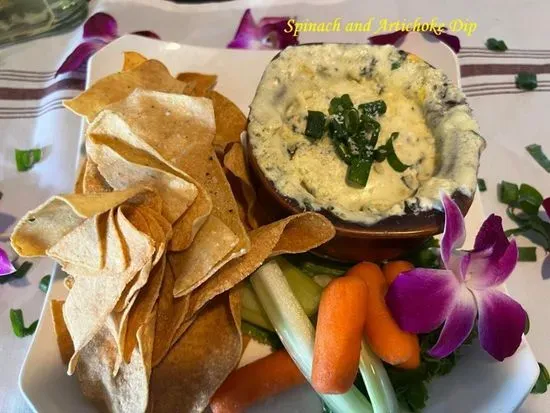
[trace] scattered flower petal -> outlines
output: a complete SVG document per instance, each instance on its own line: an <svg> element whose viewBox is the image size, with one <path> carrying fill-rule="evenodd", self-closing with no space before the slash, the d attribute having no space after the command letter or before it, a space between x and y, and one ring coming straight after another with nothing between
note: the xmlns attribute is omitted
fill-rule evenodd
<svg viewBox="0 0 550 413"><path fill-rule="evenodd" d="M83 39L100 38L104 38L107 42L116 39L118 32L117 23L115 18L107 13L100 12L91 16L85 23L83 29Z"/></svg>
<svg viewBox="0 0 550 413"><path fill-rule="evenodd" d="M520 344L525 327L526 319L527 314L521 305L505 294L495 289L489 289L482 292L478 291L474 292L476 298L479 314L478 326L480 342L482 347L497 360L501 361L515 353Z"/></svg>
<svg viewBox="0 0 550 413"><path fill-rule="evenodd" d="M56 72L56 77L60 74L68 72L77 70L81 65L85 64L92 55L97 51L107 44L107 43L101 40L94 40L86 41L80 44L65 60Z"/></svg>
<svg viewBox="0 0 550 413"><path fill-rule="evenodd" d="M138 31L130 33L132 34L150 38L159 39L160 39L160 36L155 33L151 31L145 30L141 31Z"/></svg>
<svg viewBox="0 0 550 413"><path fill-rule="evenodd" d="M550 197L543 200L542 205L548 217L550 218Z"/></svg>
<svg viewBox="0 0 550 413"><path fill-rule="evenodd" d="M389 44L394 45L401 39L406 36L410 32L402 31L398 31L394 32L378 35L368 37L370 43L376 45L382 45ZM439 35L432 32L423 32L426 34L432 36L442 42L448 45L455 53L459 53L461 46L460 40L458 37L442 31ZM445 27L444 30L448 30Z"/></svg>
<svg viewBox="0 0 550 413"><path fill-rule="evenodd" d="M13 265L9 259L8 254L1 247L0 249L0 276L2 276L10 274L16 271L15 267Z"/></svg>

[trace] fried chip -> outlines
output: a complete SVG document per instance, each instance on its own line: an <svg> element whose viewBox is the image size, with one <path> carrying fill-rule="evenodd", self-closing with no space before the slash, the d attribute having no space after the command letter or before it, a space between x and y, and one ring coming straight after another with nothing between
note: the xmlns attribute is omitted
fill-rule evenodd
<svg viewBox="0 0 550 413"><path fill-rule="evenodd" d="M83 193L110 192L113 190L105 180L99 171L96 164L91 160L87 159L84 173L82 187L83 185Z"/></svg>
<svg viewBox="0 0 550 413"><path fill-rule="evenodd" d="M151 370L150 359L155 327L156 315L154 311L138 332L138 345L132 354L130 363L121 365L117 375L112 375L117 356L117 348L115 340L108 327L103 326L93 339L82 350L77 370L77 374L83 394L96 403L108 406L109 411L115 413L140 413L146 411L149 398L149 381Z"/></svg>
<svg viewBox="0 0 550 413"><path fill-rule="evenodd" d="M124 54L124 58L122 71L128 71L133 69L140 65L148 60L148 59L139 53L134 51L125 51Z"/></svg>
<svg viewBox="0 0 550 413"><path fill-rule="evenodd" d="M155 189L163 200L162 214L171 222L175 222L189 207L197 197L197 188L194 184L168 172L140 164L133 163L95 137L88 136L87 145L87 150L90 157L97 165L99 170L109 184L116 189L123 189L137 185L148 186ZM120 171L124 171L123 175Z"/></svg>
<svg viewBox="0 0 550 413"><path fill-rule="evenodd" d="M64 301L56 300L50 300L50 310L52 317L54 329L60 354L63 364L67 365L74 351L73 343L63 318L63 307Z"/></svg>
<svg viewBox="0 0 550 413"><path fill-rule="evenodd" d="M164 357L167 353L173 340L174 335L186 318L187 312L189 305L189 296L177 298L173 297L174 274L169 263L167 263L159 295L158 308L158 314L155 335L155 339L152 360L153 367L157 365Z"/></svg>
<svg viewBox="0 0 550 413"><path fill-rule="evenodd" d="M215 91L211 91L207 95L212 101L216 122L216 135L214 141L216 149L223 153L225 148L228 144L240 142L240 135L245 130L246 124L246 117L238 107L233 102L223 95Z"/></svg>
<svg viewBox="0 0 550 413"><path fill-rule="evenodd" d="M79 352L93 337L105 323L109 314L111 313L130 279L150 261L154 252L153 242L149 237L136 229L118 208L116 217L119 231L129 253L129 266L124 272L107 276L71 273L74 277L74 284L68 296L63 309L65 321L75 347L75 351L69 364L68 374L72 374L78 361Z"/></svg>
<svg viewBox="0 0 550 413"><path fill-rule="evenodd" d="M188 294L204 282L226 262L227 258L239 240L237 236L219 219L215 215L211 215L198 232L193 242L189 248L183 251L170 254L169 259L171 267L176 277L173 293L175 297L180 297Z"/></svg>
<svg viewBox="0 0 550 413"><path fill-rule="evenodd" d="M85 157L81 162L79 167L78 169L77 178L74 185L73 190L74 194L80 194L84 192L84 188L83 184L85 171L87 163L87 158Z"/></svg>
<svg viewBox="0 0 550 413"><path fill-rule="evenodd" d="M217 75L211 75L193 72L184 72L177 75L177 79L181 81L185 82L190 86L190 90L185 93L192 96L205 96L209 91L213 89L217 81Z"/></svg>
<svg viewBox="0 0 550 413"><path fill-rule="evenodd" d="M256 192L252 184L250 175L248 170L243 145L239 142L238 142L231 145L223 160L224 167L237 179L240 184L241 194L242 192L246 206L246 215L247 223L253 228L257 228L258 224L253 212L256 201Z"/></svg>
<svg viewBox="0 0 550 413"><path fill-rule="evenodd" d="M210 302L183 335L175 344L160 364L153 369L151 377L150 389L155 413L163 413L184 412L189 413L202 412L207 406L211 397L228 375L237 365L240 358L242 346L240 330L240 323L238 303L230 299L230 294L224 294Z"/></svg>
<svg viewBox="0 0 550 413"><path fill-rule="evenodd" d="M138 88L177 94L185 93L188 88L187 84L174 78L163 64L156 60L148 60L131 70L117 73L107 76L99 80L75 98L63 101L63 105L75 113L84 117L90 122L109 104L122 100Z"/></svg>
<svg viewBox="0 0 550 413"><path fill-rule="evenodd" d="M151 191L140 187L136 187L105 194L69 194L54 196L38 207L24 215L15 227L11 237L11 245L20 256L41 256L46 255L46 250L54 245L65 235L77 227L87 218L106 211L117 206L144 191Z"/></svg>
<svg viewBox="0 0 550 413"><path fill-rule="evenodd" d="M328 219L319 213L308 212L294 215L258 228L250 232L251 250L246 254L228 263L191 294L188 317L195 314L214 297L230 289L254 272L267 258L286 253L301 253L317 247L329 240L335 235L335 229Z"/></svg>

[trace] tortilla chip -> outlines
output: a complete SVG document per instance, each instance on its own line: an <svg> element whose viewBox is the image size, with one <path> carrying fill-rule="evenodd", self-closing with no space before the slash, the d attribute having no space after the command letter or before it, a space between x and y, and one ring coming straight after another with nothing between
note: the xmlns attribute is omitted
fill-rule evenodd
<svg viewBox="0 0 550 413"><path fill-rule="evenodd" d="M117 102L125 98L138 88L177 94L185 93L188 88L187 84L174 78L163 64L156 60L148 60L131 70L117 73L107 76L99 80L75 98L63 101L64 105L73 112L84 117L90 122L108 105L112 103Z"/></svg>
<svg viewBox="0 0 550 413"><path fill-rule="evenodd" d="M175 331L173 335L172 339L170 343L170 348L174 346L175 344L187 330L192 324L195 321L196 317L191 318L183 321Z"/></svg>
<svg viewBox="0 0 550 413"><path fill-rule="evenodd" d="M149 237L136 229L124 215L119 207L116 217L119 231L129 253L129 266L123 273L114 273L108 276L93 276L83 273L72 273L75 279L73 287L70 291L63 309L65 321L75 347L75 351L69 364L68 374L72 374L78 361L78 353L92 338L105 323L108 316L113 310L125 287L135 274L139 271L150 261L154 251L153 242Z"/></svg>
<svg viewBox="0 0 550 413"><path fill-rule="evenodd" d="M184 412L189 413L202 412L207 406L211 397L229 374L237 365L240 358L242 346L240 330L240 320L236 319L232 306L236 303L230 300L229 294L224 294L214 300L200 313L195 321L177 342L160 364L153 369L151 377L151 392L155 413L163 413Z"/></svg>
<svg viewBox="0 0 550 413"><path fill-rule="evenodd" d="M246 215L247 223L253 228L257 228L258 224L253 212L256 201L256 192L252 184L251 178L248 169L244 149L241 143L239 142L231 145L230 149L225 155L223 161L224 167L239 181L244 199L246 203Z"/></svg>
<svg viewBox="0 0 550 413"><path fill-rule="evenodd" d="M185 93L192 96L205 96L215 85L217 81L217 75L211 75L193 72L184 72L177 75L177 79L186 83L189 84L190 90Z"/></svg>
<svg viewBox="0 0 550 413"><path fill-rule="evenodd" d="M184 322L187 312L189 304L189 296L177 298L173 297L174 275L171 266L167 263L159 295L158 308L158 314L155 334L155 338L152 361L153 368L164 358L170 348L175 333Z"/></svg>
<svg viewBox="0 0 550 413"><path fill-rule="evenodd" d="M132 354L130 363L121 365L118 373L115 377L111 373L116 362L117 350L115 341L109 329L105 325L96 335L82 350L79 364L77 369L77 373L83 394L95 402L108 406L108 410L114 413L140 413L146 411L149 398L149 381L151 370L150 360L156 317L153 311L146 323L138 332L138 346Z"/></svg>
<svg viewBox="0 0 550 413"><path fill-rule="evenodd" d="M158 169L131 162L95 137L89 136L87 140L87 150L90 157L97 165L99 170L109 184L116 189L123 189L137 185L148 186L155 189L163 200L163 206L162 213L171 223L176 221L189 207L197 197L197 189L195 185L177 176Z"/></svg>
<svg viewBox="0 0 550 413"><path fill-rule="evenodd" d="M211 215L199 231L190 247L184 251L170 254L169 259L172 269L176 277L173 293L175 297L180 297L189 293L208 279L227 260L225 260L239 240L235 234L219 219L215 215Z"/></svg>
<svg viewBox="0 0 550 413"><path fill-rule="evenodd" d="M64 364L67 365L74 351L73 343L63 318L63 307L64 301L56 300L50 300L50 309L53 321L54 329L61 358Z"/></svg>
<svg viewBox="0 0 550 413"><path fill-rule="evenodd" d="M107 192L111 192L113 189L105 180L99 171L96 164L91 160L89 158L86 163L83 180L83 193Z"/></svg>
<svg viewBox="0 0 550 413"><path fill-rule="evenodd" d="M79 194L83 193L84 189L83 184L85 171L87 163L87 158L85 157L81 162L79 167L78 170L77 178L74 185L73 190L74 193Z"/></svg>
<svg viewBox="0 0 550 413"><path fill-rule="evenodd" d="M69 194L54 196L38 207L24 215L15 227L11 237L11 245L20 256L41 256L46 255L46 250L53 246L65 235L77 227L87 218L106 211L117 206L144 191L150 192L149 189L135 187L106 194Z"/></svg>
<svg viewBox="0 0 550 413"><path fill-rule="evenodd" d="M233 102L223 95L215 91L211 91L207 95L212 101L216 122L216 135L214 141L215 148L223 153L225 148L228 144L240 142L240 136L246 127L246 117L238 107Z"/></svg>
<svg viewBox="0 0 550 413"><path fill-rule="evenodd" d="M126 363L130 362L130 358L137 343L138 338L137 333L140 327L144 324L151 313L159 296L161 286L165 272L166 262L165 256L163 256L156 266L152 269L151 274L147 283L139 292L136 300L131 308L127 317L127 327L125 340L125 344L123 348L123 356Z"/></svg>
<svg viewBox="0 0 550 413"><path fill-rule="evenodd" d="M310 212L294 215L258 228L250 232L251 250L246 254L228 263L191 294L188 318L199 311L205 304L218 295L228 290L243 280L256 270L267 258L286 253L301 253L317 247L331 239L335 234L335 229L328 219L321 214Z"/></svg>
<svg viewBox="0 0 550 413"><path fill-rule="evenodd" d="M148 59L139 53L134 51L125 51L124 54L124 59L122 71L128 71L133 69L147 61Z"/></svg>
<svg viewBox="0 0 550 413"><path fill-rule="evenodd" d="M64 286L67 290L69 290L73 287L74 283L74 277L70 275L68 275L64 278L63 282Z"/></svg>

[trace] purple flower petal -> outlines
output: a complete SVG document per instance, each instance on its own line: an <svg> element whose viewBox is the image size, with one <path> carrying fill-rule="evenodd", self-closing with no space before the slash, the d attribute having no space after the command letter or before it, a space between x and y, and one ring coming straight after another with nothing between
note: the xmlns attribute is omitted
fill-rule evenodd
<svg viewBox="0 0 550 413"><path fill-rule="evenodd" d="M480 342L482 347L497 360L502 361L506 358L514 354L520 345L526 322L526 313L521 305L505 294L495 289L488 289L484 291L474 291L479 313L478 329Z"/></svg>
<svg viewBox="0 0 550 413"><path fill-rule="evenodd" d="M542 205L548 217L550 217L550 197L543 200Z"/></svg>
<svg viewBox="0 0 550 413"><path fill-rule="evenodd" d="M445 192L440 192L441 200L444 208L445 216L445 222L443 235L441 241L441 256L445 267L450 269L450 262L453 251L459 249L463 245L465 238L465 226L463 217L460 210L456 204Z"/></svg>
<svg viewBox="0 0 550 413"><path fill-rule="evenodd" d="M287 26L287 19L276 22L260 26L260 34L262 41L266 48L275 49L283 49L287 47L299 44L298 36L294 36L292 32L285 33L285 29Z"/></svg>
<svg viewBox="0 0 550 413"><path fill-rule="evenodd" d="M455 296L454 301L451 306L441 333L436 344L428 352L429 355L436 358L442 358L447 356L456 350L464 341L468 336L473 328L477 311L475 300L471 292L463 285Z"/></svg>
<svg viewBox="0 0 550 413"><path fill-rule="evenodd" d="M157 39L160 39L160 36L153 32L148 30L144 30L142 31L138 31L130 33L133 34L145 37Z"/></svg>
<svg viewBox="0 0 550 413"><path fill-rule="evenodd" d="M93 15L85 22L83 30L83 39L98 38L102 38L106 40L112 40L117 37L118 32L116 19L112 16L106 13L100 12Z"/></svg>
<svg viewBox="0 0 550 413"><path fill-rule="evenodd" d="M507 248L510 242L508 240L504 232L502 224L502 217L492 214L491 214L484 222L479 230L474 243L474 251L485 250L493 246L493 256L497 259L502 255Z"/></svg>
<svg viewBox="0 0 550 413"><path fill-rule="evenodd" d="M456 36L449 34L444 31L443 32L439 34L429 33L434 36L439 40L448 45L454 52L458 54L461 48L461 46L460 39Z"/></svg>
<svg viewBox="0 0 550 413"><path fill-rule="evenodd" d="M403 330L415 333L426 333L432 331L443 323L455 299L455 295L460 291L460 284L456 276L450 270L441 270L417 268L409 271L398 276L390 286L385 298L388 306L395 320Z"/></svg>
<svg viewBox="0 0 550 413"><path fill-rule="evenodd" d="M0 276L2 276L10 274L16 271L15 267L13 265L9 259L9 258L6 252L1 248L0 249Z"/></svg>
<svg viewBox="0 0 550 413"><path fill-rule="evenodd" d="M394 45L402 38L409 33L405 31L395 31L395 32L378 35L370 36L368 39L371 44L376 45L388 45L386 44Z"/></svg>
<svg viewBox="0 0 550 413"><path fill-rule="evenodd" d="M518 248L514 239L508 245L504 252L496 259L493 247L486 250L493 252L486 258L475 258L476 252L469 253L472 257L468 270L470 277L467 283L468 287L473 289L480 290L500 285L508 278L516 266L518 259Z"/></svg>
<svg viewBox="0 0 550 413"><path fill-rule="evenodd" d="M80 44L65 60L62 64L57 71L55 76L78 69L82 64L86 63L89 58L97 51L103 47L106 43L103 41L95 39L97 40L84 41L86 42Z"/></svg>

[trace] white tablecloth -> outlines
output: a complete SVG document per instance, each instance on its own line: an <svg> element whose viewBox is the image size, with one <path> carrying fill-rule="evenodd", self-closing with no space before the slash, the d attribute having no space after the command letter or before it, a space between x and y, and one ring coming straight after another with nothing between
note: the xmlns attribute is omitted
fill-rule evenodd
<svg viewBox="0 0 550 413"><path fill-rule="evenodd" d="M91 13L102 10L116 16L121 34L137 30L154 30L164 40L222 48L232 37L244 9L251 6L257 18L267 15L292 15L313 21L325 21L341 16L343 21L363 21L374 15L377 22L384 17L391 20L421 18L428 21L435 17L444 22L459 18L476 22L477 30L469 37L459 33L464 48L459 56L463 69L463 84L488 144L479 174L487 181L488 191L482 194L485 211L505 215L504 207L496 200L496 184L501 180L530 183L550 197L550 176L531 160L523 148L528 144L539 143L550 153L549 88L542 84L537 91L529 93L501 93L505 91L514 92L514 75L520 68L539 71L539 81L550 80L550 49L536 53L520 52L503 57L479 53L487 37L503 38L511 49L545 49L548 41L547 17L550 12L550 5L544 0L535 0L512 6L499 0L485 1L482 7L477 0L436 2L421 0L412 2L392 0L381 2L322 0L312 1L315 5L290 0L274 1L235 1L221 4L185 5L143 0L90 2ZM53 79L53 74L68 52L81 41L81 29L71 33L21 44L0 51L0 190L4 195L0 203L0 212L18 217L52 195L72 189L74 164L79 130L79 119L60 108L60 101L77 93L84 83L84 73L73 73ZM31 338L19 339L13 335L9 321L9 308L22 308L27 322L38 318L45 295L37 288L40 278L51 271L52 264L48 259L33 260L35 264L26 278L0 287L0 412L29 412L17 387L18 374ZM528 339L538 359L550 367L550 337L549 318L550 280L544 280L541 271L543 251L539 249L539 262L521 263L508 282L509 291L528 311L532 323ZM17 173L13 157L14 148L46 147L46 158L28 173ZM365 42L368 33L303 33L301 42L318 41ZM526 413L544 413L550 410L550 392L541 396L530 396L520 411ZM506 227L513 226L505 217ZM503 74L489 75L496 70Z"/></svg>

